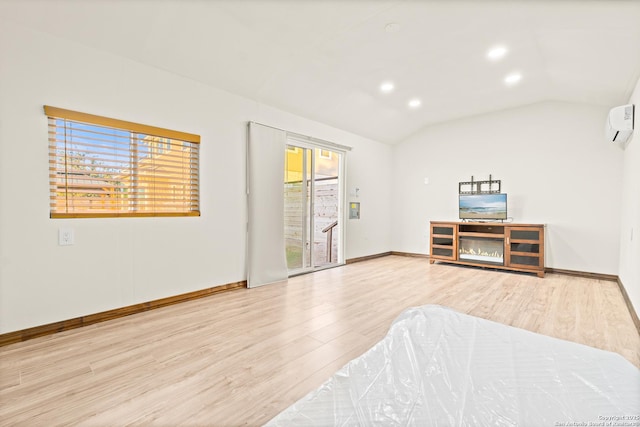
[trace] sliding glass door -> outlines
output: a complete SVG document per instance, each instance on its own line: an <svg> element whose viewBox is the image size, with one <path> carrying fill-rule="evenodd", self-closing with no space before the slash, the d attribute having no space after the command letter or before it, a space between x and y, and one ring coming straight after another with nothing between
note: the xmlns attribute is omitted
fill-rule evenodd
<svg viewBox="0 0 640 427"><path fill-rule="evenodd" d="M284 192L285 243L287 264L289 275L293 275L328 267L343 263L342 221L343 213L342 175L344 153L289 137L285 153Z"/></svg>
<svg viewBox="0 0 640 427"><path fill-rule="evenodd" d="M305 271L311 266L310 257L309 233L310 227L308 223L310 207L310 191L311 173L310 162L312 164L311 149L289 145L286 149L285 166L284 195L285 245L288 271Z"/></svg>

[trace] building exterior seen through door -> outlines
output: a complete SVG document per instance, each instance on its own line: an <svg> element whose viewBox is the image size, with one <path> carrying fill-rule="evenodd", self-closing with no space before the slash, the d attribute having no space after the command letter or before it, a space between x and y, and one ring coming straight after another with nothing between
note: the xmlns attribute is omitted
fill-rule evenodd
<svg viewBox="0 0 640 427"><path fill-rule="evenodd" d="M290 276L343 263L341 223L343 216L341 199L342 161L343 154L338 152L289 139L285 154L284 188L285 240L287 263Z"/></svg>

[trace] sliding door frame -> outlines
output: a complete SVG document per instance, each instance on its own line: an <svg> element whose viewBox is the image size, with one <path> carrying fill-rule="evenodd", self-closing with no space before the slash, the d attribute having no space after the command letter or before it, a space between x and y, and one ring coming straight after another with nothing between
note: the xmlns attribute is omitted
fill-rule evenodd
<svg viewBox="0 0 640 427"><path fill-rule="evenodd" d="M312 150L311 165L306 166L311 168L311 177L312 183L309 197L313 204L314 201L316 152L321 149L328 150L339 154L340 158L338 169L338 211L339 231L338 258L336 264L329 264L319 267L315 266L313 262L314 230L314 216L308 212L304 212L310 216L309 227L310 249L309 253L310 259L310 267L305 267L303 254L303 268L298 271L290 272L290 277L315 271L331 268L345 264L346 211L346 153L352 149L349 147L290 132L287 132L286 144ZM309 209L305 201L305 211ZM306 169L303 173L306 180ZM306 255L306 250L302 252Z"/></svg>
<svg viewBox="0 0 640 427"><path fill-rule="evenodd" d="M310 145L315 149L326 149L340 154L339 179L338 221L342 221L342 225L339 229L338 263L325 266L328 268L345 263L346 233L346 154L352 148L255 122L250 121L247 126L246 165L247 217L247 241L246 264L247 284L248 288L281 282L286 283L289 274L286 257L284 225L284 194L283 175L286 148L290 139L296 145L303 144ZM324 266L310 271L321 270Z"/></svg>
<svg viewBox="0 0 640 427"><path fill-rule="evenodd" d="M302 150L302 181L301 185L302 211L301 231L302 241L302 264L300 268L288 271L290 277L311 272L315 270L314 261L314 246L313 242L314 220L313 209L312 209L315 193L315 149L309 144L287 136L286 143L288 147L294 147ZM307 149L312 154L307 157ZM307 158L311 159L309 166ZM307 252L307 246L310 248Z"/></svg>

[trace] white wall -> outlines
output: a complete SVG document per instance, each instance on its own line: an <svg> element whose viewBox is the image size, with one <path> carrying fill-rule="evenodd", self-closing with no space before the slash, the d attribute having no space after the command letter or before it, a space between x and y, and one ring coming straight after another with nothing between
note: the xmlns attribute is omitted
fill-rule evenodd
<svg viewBox="0 0 640 427"><path fill-rule="evenodd" d="M348 187L361 186L362 220L348 223L347 259L388 251L390 246L390 211L389 206L391 147L239 97L145 65L5 22L0 29L0 334L245 279L246 200L245 193L246 122L251 120L354 147L348 158ZM134 218L55 220L49 219L47 121L42 109L44 104L193 133L201 135L201 218ZM62 247L56 245L59 227L72 228L75 232L75 245Z"/></svg>
<svg viewBox="0 0 640 427"><path fill-rule="evenodd" d="M421 253L428 253L429 220L458 220L458 182L470 180L472 175L477 179L488 179L489 174L502 181L502 191L508 194L508 214L517 223L546 223L546 267L609 274L618 274L621 195L623 152L603 140L603 128L607 109L585 105L556 102L545 102L523 107L446 123L425 129L396 147L394 158L392 250ZM424 177L429 178L429 184L424 184Z"/></svg>
<svg viewBox="0 0 640 427"><path fill-rule="evenodd" d="M640 117L640 78L628 103L635 103L635 115L634 132L624 151L623 183L622 190L623 199L621 212L619 276L627 292L637 314L640 315Z"/></svg>

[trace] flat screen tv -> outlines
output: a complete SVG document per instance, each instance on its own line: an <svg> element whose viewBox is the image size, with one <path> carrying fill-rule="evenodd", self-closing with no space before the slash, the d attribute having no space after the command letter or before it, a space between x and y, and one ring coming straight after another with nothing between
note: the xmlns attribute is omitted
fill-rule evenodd
<svg viewBox="0 0 640 427"><path fill-rule="evenodd" d="M479 194L459 195L459 218L469 220L502 220L507 219L507 195L503 193L498 194Z"/></svg>

